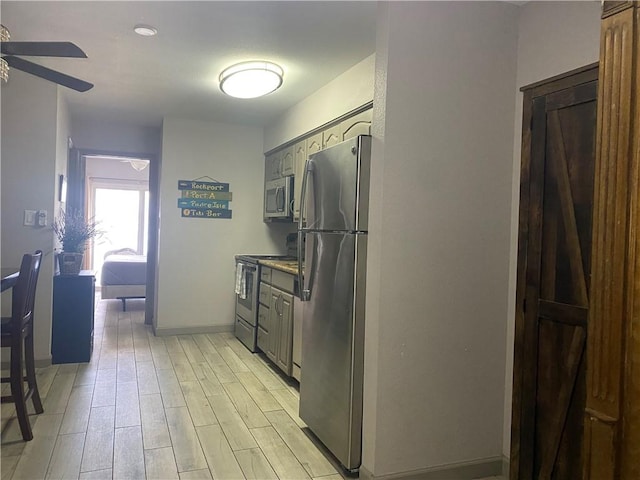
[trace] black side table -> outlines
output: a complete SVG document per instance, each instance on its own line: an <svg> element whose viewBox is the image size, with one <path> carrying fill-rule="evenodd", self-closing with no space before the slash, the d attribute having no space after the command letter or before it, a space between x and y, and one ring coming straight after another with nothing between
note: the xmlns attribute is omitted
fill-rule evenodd
<svg viewBox="0 0 640 480"><path fill-rule="evenodd" d="M95 272L83 269L78 275L54 275L53 297L52 348L52 364L89 362L93 348L94 313L95 295Z"/></svg>

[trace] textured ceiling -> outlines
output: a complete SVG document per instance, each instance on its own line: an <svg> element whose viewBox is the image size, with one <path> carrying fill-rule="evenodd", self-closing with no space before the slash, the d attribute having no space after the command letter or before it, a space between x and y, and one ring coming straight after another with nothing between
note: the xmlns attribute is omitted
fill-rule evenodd
<svg viewBox="0 0 640 480"><path fill-rule="evenodd" d="M96 84L91 91L80 93L61 87L69 103L72 116L78 119L97 118L157 126L165 115L202 120L261 125L309 95L347 69L375 51L376 2L270 2L215 2L71 1L19 2L3 0L0 7L1 21L10 31L13 41L72 41L85 51L89 59L27 57L31 61ZM217 78L222 69L235 62L269 58L285 68L285 80L282 89L260 99L244 100L227 97L218 89ZM160 31L156 37L145 38L134 34L133 26L140 23L153 25Z"/></svg>

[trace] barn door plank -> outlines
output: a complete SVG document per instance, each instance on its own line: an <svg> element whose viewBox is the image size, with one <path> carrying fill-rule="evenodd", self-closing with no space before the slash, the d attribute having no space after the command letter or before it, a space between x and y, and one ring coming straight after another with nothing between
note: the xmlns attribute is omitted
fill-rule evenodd
<svg viewBox="0 0 640 480"><path fill-rule="evenodd" d="M556 414L553 421L554 431L546 452L544 453L539 475L539 480L550 480L552 475L558 454L561 439L564 432L572 396L578 379L578 371L582 358L585 347L586 334L584 328L576 327L574 330L569 351L564 379L560 390L558 393L558 400Z"/></svg>
<svg viewBox="0 0 640 480"><path fill-rule="evenodd" d="M579 306L588 306L588 300L586 282L583 267L583 260L574 209L574 203L571 191L566 155L558 110L553 110L549 115L549 127L552 133L551 138L554 143L552 147L556 153L550 157L555 160L551 162L553 167L565 231L568 257L571 270L574 294Z"/></svg>

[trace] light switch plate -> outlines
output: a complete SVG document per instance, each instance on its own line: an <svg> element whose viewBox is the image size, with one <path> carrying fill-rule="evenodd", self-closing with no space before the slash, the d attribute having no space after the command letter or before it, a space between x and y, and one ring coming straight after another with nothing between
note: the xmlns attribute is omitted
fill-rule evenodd
<svg viewBox="0 0 640 480"><path fill-rule="evenodd" d="M36 215L37 211L35 210L25 210L24 213L24 223L22 223L26 226L35 226L36 222Z"/></svg>
<svg viewBox="0 0 640 480"><path fill-rule="evenodd" d="M36 215L37 219L37 224L39 227L43 227L47 226L47 211L45 210L39 210Z"/></svg>

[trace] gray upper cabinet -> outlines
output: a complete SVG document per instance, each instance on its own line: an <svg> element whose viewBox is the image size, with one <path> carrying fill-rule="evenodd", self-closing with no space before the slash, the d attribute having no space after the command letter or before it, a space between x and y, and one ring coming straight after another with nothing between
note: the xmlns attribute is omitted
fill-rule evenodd
<svg viewBox="0 0 640 480"><path fill-rule="evenodd" d="M360 113L344 120L340 123L341 137L341 141L344 141L359 135L371 135L372 109L368 109Z"/></svg>
<svg viewBox="0 0 640 480"><path fill-rule="evenodd" d="M323 149L332 146L341 142L342 135L341 134L341 124L337 124L328 128L323 131L323 138L322 145Z"/></svg>
<svg viewBox="0 0 640 480"><path fill-rule="evenodd" d="M265 163L265 182L267 182L281 178L281 164L282 152L278 151L266 156Z"/></svg>
<svg viewBox="0 0 640 480"><path fill-rule="evenodd" d="M300 214L300 208L302 184L305 163L309 156L324 149L359 135L370 135L372 120L372 109L369 108L352 116L336 121L322 130L302 138L296 143L277 150L266 156L265 175L265 182L288 176L294 176L293 221L298 221Z"/></svg>
<svg viewBox="0 0 640 480"><path fill-rule="evenodd" d="M281 161L280 159L281 167L281 176L289 176L294 175L295 170L294 153L294 148L295 147L291 146L284 149L281 154Z"/></svg>
<svg viewBox="0 0 640 480"><path fill-rule="evenodd" d="M309 136L306 140L307 156L322 150L323 146L322 147L323 141L323 132L319 132L319 133Z"/></svg>

